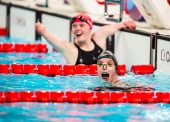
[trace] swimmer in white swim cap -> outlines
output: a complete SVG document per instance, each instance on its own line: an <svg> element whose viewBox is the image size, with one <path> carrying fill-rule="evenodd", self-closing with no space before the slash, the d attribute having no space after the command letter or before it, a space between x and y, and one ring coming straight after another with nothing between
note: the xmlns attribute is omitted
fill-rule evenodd
<svg viewBox="0 0 170 122"><path fill-rule="evenodd" d="M104 51L99 55L97 60L98 74L101 78L105 80L111 82L115 82L115 84L118 80L117 73L118 67L118 63L116 58L112 52L107 50Z"/></svg>
<svg viewBox="0 0 170 122"><path fill-rule="evenodd" d="M119 79L117 74L118 66L118 62L116 58L112 52L107 50L105 50L98 56L97 63L98 76L102 78L103 80L107 81L110 85L109 87L101 86L102 87L97 87L94 89L92 90L98 91L109 90L116 91L114 90L131 91L137 91L141 90L146 91L155 90L152 88L147 86L147 85L140 82L136 82L134 83L123 81Z"/></svg>

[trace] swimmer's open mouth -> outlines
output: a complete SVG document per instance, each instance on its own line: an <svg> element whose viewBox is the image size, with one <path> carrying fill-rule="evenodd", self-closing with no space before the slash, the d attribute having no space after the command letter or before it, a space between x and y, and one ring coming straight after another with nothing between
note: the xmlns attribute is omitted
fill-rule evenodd
<svg viewBox="0 0 170 122"><path fill-rule="evenodd" d="M77 34L76 36L78 37L82 35L83 34Z"/></svg>
<svg viewBox="0 0 170 122"><path fill-rule="evenodd" d="M76 36L79 37L84 34L82 32L78 32L77 31Z"/></svg>
<svg viewBox="0 0 170 122"><path fill-rule="evenodd" d="M103 72L101 75L102 79L107 80L109 79L109 74L107 72Z"/></svg>

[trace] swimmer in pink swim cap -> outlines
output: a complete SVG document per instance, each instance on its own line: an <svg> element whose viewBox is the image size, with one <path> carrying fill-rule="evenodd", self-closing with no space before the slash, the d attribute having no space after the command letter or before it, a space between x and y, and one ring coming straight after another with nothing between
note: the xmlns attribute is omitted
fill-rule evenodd
<svg viewBox="0 0 170 122"><path fill-rule="evenodd" d="M75 65L80 64L84 64L88 65L97 63L97 58L102 51L107 49L106 48L106 39L111 36L116 32L123 28L135 29L136 25L134 21L129 21L117 23L114 23L102 26L96 31L92 31L93 27L93 22L90 16L87 15L83 13L81 13L71 18L70 25L67 26L71 26L71 31L74 36L74 40L67 40L63 39L58 36L53 34L47 30L44 26L44 25L39 22L38 21L35 25L37 32L41 34L49 43L53 45L56 50L62 53L66 60L68 64L72 64ZM56 28L58 27L53 27Z"/></svg>
<svg viewBox="0 0 170 122"><path fill-rule="evenodd" d="M73 23L80 22L86 22L89 26L91 30L93 26L93 21L92 20L88 15L84 14L79 14L77 15L71 19L71 26Z"/></svg>

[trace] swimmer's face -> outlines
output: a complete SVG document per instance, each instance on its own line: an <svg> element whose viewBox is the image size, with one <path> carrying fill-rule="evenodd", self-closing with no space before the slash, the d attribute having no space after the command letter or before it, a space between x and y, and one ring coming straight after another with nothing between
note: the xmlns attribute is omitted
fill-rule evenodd
<svg viewBox="0 0 170 122"><path fill-rule="evenodd" d="M73 22L72 27L72 33L73 33L76 40L79 41L83 41L88 40L86 39L90 36L89 35L91 32L90 26L85 22Z"/></svg>
<svg viewBox="0 0 170 122"><path fill-rule="evenodd" d="M114 63L112 59L105 58L101 58L103 59L98 60L97 65L98 70L98 74L102 79L107 81L112 82L115 76L116 78L117 74Z"/></svg>

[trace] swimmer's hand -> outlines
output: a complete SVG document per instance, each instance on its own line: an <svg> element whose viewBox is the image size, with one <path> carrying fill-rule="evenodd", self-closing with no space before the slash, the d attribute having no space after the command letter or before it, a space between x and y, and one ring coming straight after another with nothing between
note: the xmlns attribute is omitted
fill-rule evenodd
<svg viewBox="0 0 170 122"><path fill-rule="evenodd" d="M135 21L127 21L123 22L123 24L126 28L134 30L136 29L136 25Z"/></svg>
<svg viewBox="0 0 170 122"><path fill-rule="evenodd" d="M45 28L43 24L40 24L42 23L38 21L37 23L36 21L35 27L36 31L40 34L43 35L45 31Z"/></svg>

